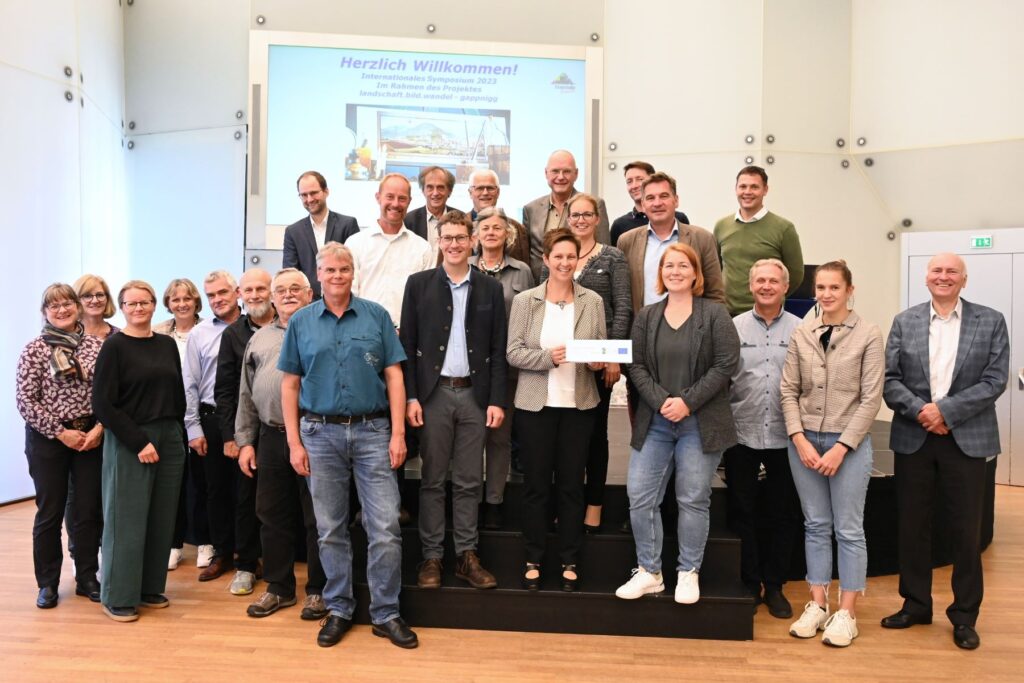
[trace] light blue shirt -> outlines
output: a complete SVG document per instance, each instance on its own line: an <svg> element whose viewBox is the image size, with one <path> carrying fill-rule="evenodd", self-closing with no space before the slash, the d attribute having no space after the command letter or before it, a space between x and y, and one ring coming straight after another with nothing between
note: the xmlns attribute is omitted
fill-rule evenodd
<svg viewBox="0 0 1024 683"><path fill-rule="evenodd" d="M767 321L752 310L736 316L733 321L740 339L740 359L732 378L730 401L739 443L756 450L787 448L788 437L781 405L781 378L790 338L801 322L796 316L783 310L774 320Z"/></svg>
<svg viewBox="0 0 1024 683"><path fill-rule="evenodd" d="M203 321L193 328L188 338L182 370L186 399L185 425L189 440L205 436L200 421L199 409L201 404L216 405L214 391L221 336L229 324L215 317Z"/></svg>
<svg viewBox="0 0 1024 683"><path fill-rule="evenodd" d="M661 258L669 246L679 241L679 228L678 221L675 221L669 236L662 241L648 224L647 229L647 246L644 261L644 295L643 302L644 306L659 302L665 297L667 293L657 294L656 289L657 277Z"/></svg>
<svg viewBox="0 0 1024 683"><path fill-rule="evenodd" d="M453 301L452 323L444 360L441 370L441 375L449 377L468 377L470 373L465 325L467 304L470 285L470 277L468 271L462 282L456 284L446 273L446 278L451 290Z"/></svg>

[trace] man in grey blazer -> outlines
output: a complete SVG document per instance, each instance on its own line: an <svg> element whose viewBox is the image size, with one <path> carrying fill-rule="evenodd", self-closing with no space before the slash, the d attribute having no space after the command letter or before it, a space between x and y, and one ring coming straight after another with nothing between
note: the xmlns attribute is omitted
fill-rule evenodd
<svg viewBox="0 0 1024 683"><path fill-rule="evenodd" d="M315 301L321 297L321 286L317 277L316 254L326 242L335 241L343 244L350 236L359 232L359 227L355 218L327 210L327 199L329 192L325 177L317 171L306 171L297 180L298 195L309 215L288 226L285 231L283 245L282 268L294 267L302 271L310 281Z"/></svg>
<svg viewBox="0 0 1024 683"><path fill-rule="evenodd" d="M968 279L964 261L956 254L940 253L927 264L926 284L932 299L900 313L893 322L886 350L885 403L894 411L890 444L895 454L895 471L898 499L899 591L905 602L899 611L881 620L884 628L899 629L932 622L931 519L936 503L951 513L946 521L953 545L952 603L945 612L954 627L953 642L962 649L975 649L981 644L975 626L983 594L980 535L985 485L986 461L1000 452L995 402L1008 385L1009 345L1004 315L993 309L968 302L959 296Z"/></svg>
<svg viewBox="0 0 1024 683"><path fill-rule="evenodd" d="M573 185L578 177L578 169L573 155L565 150L557 150L550 155L545 170L545 176L551 192L526 204L523 208L523 224L529 236L530 246L530 266L536 281L540 281L540 274L543 263L543 239L546 232L557 227L568 227L568 201L579 192ZM598 211L599 221L595 231L596 242L609 245L610 235L608 214L604 201L599 199Z"/></svg>

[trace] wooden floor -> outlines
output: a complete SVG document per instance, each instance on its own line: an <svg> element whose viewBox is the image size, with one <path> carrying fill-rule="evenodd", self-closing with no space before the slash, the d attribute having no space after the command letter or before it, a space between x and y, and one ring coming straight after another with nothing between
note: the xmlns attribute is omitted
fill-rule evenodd
<svg viewBox="0 0 1024 683"><path fill-rule="evenodd" d="M322 649L314 644L318 624L300 621L297 606L260 621L244 616L249 599L227 593L228 577L204 585L197 582L193 548L187 548L189 563L169 574L170 609L146 612L137 623L112 623L95 604L75 595L70 566L65 563L58 608L46 611L35 609L31 554L32 502L0 507L0 681L57 680L71 682L101 680L305 681L310 680L450 681L702 681L706 680L957 681L1024 681L1024 488L997 487L995 541L985 554L986 597L978 627L983 646L975 652L960 651L951 642L951 628L941 612L950 599L949 568L935 571L937 618L933 625L895 633L881 629L878 620L899 607L895 576L870 579L859 609L860 637L846 650L829 649L818 640L800 641L787 635L788 622L772 619L763 607L757 613L754 642L731 642L418 629L421 644L418 650L403 651L372 635L368 627L355 627L336 648ZM804 585L791 583L786 590L798 610L805 598Z"/></svg>

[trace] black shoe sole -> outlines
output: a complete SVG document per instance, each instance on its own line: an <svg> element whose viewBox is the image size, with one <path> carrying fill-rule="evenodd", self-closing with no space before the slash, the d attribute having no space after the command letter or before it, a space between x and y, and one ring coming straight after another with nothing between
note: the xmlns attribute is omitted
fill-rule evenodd
<svg viewBox="0 0 1024 683"><path fill-rule="evenodd" d="M388 639L393 644L404 649L414 649L418 647L418 638L411 641L403 642L395 641L387 632L380 629L375 625L372 626L372 633L376 636Z"/></svg>
<svg viewBox="0 0 1024 683"><path fill-rule="evenodd" d="M893 630L903 630L919 625L928 625L932 624L932 619L924 620L918 620L916 619L912 621L895 623L886 621L884 618L881 622L882 628Z"/></svg>

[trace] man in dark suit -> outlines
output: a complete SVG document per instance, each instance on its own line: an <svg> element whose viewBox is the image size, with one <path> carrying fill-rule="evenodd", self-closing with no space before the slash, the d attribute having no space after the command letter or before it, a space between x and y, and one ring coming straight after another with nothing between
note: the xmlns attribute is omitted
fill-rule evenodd
<svg viewBox="0 0 1024 683"><path fill-rule="evenodd" d="M894 411L890 444L894 452L899 522L898 535L900 572L899 591L904 600L901 610L881 620L884 628L899 629L932 622L931 524L933 507L937 504L949 513L946 521L953 543L952 603L945 611L954 627L953 640L960 649L975 649L981 644L975 626L983 594L980 536L985 486L986 460L996 456L1000 449L995 402L1008 385L1009 345L1004 315L993 309L968 302L959 296L967 278L966 266L959 255L944 253L930 259L925 280L932 299L900 313L893 321L886 349L885 403Z"/></svg>
<svg viewBox="0 0 1024 683"><path fill-rule="evenodd" d="M433 252L438 253L438 239L436 227L439 220L447 212L454 209L446 204L454 189L455 177L450 171L438 166L430 166L421 170L418 176L418 184L426 202L425 206L409 211L404 220L405 227L427 241L430 245Z"/></svg>
<svg viewBox="0 0 1024 683"><path fill-rule="evenodd" d="M440 267L411 275L407 280L399 329L407 359L404 363L408 424L421 428L420 447L422 460L419 514L419 527L424 561L417 576L420 588L440 588L445 531L445 480L451 464L454 548L457 557L455 575L475 588L494 588L498 582L482 565L478 556L478 512L482 486L483 452L487 428L497 429L504 419L507 330L502 286L495 279L469 266L468 259L472 249L472 224L460 211L444 215L437 228L444 260Z"/></svg>
<svg viewBox="0 0 1024 683"><path fill-rule="evenodd" d="M327 210L327 199L329 192L325 177L317 171L306 171L297 180L298 195L309 215L288 226L285 231L283 245L282 268L294 267L305 273L312 284L314 300L321 298L321 287L317 275L316 253L326 242L335 241L343 244L350 236L359 232L359 227L355 218Z"/></svg>

